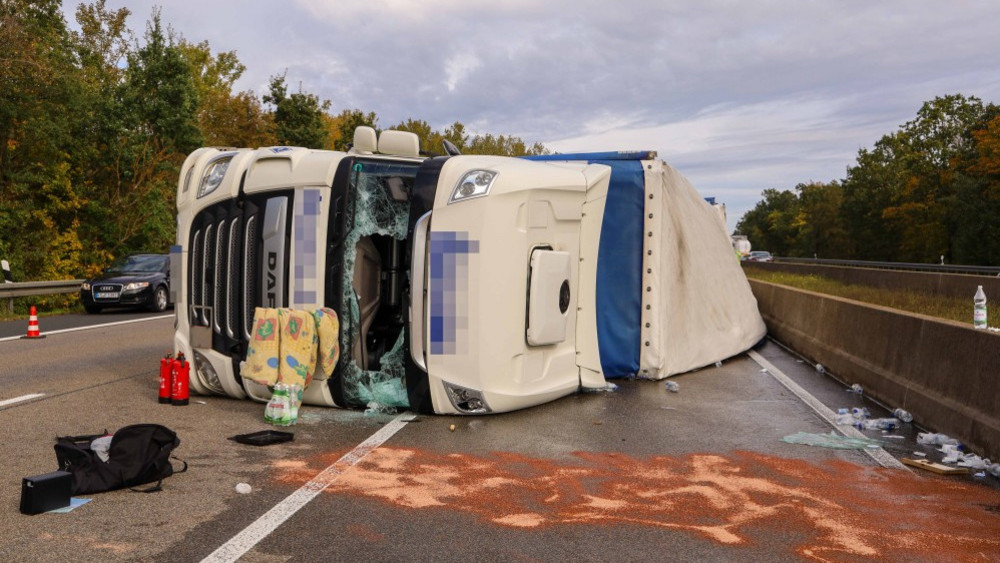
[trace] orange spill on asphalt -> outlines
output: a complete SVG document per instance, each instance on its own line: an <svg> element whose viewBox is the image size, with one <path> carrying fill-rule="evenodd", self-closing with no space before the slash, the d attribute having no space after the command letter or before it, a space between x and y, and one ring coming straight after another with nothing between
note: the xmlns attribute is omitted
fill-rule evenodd
<svg viewBox="0 0 1000 563"><path fill-rule="evenodd" d="M938 553L957 560L1000 560L1000 491L940 477L833 461L820 465L801 460L779 458L751 452L737 452L728 457L706 454L638 459L617 453L576 453L573 460L538 459L509 453L496 453L488 458L459 454L444 455L412 449L379 448L341 474L326 491L372 498L406 509L448 508L502 526L529 530L548 526L614 523L676 530L731 546L755 543L755 530L778 529L794 532L802 543L788 546L791 553L820 561L885 557L902 560ZM331 453L301 466L287 463L275 468L281 480L293 485L306 482L340 457Z"/></svg>

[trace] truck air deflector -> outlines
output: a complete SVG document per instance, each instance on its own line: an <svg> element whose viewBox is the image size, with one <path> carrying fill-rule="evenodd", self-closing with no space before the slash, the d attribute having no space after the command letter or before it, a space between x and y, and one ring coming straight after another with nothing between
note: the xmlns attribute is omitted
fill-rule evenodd
<svg viewBox="0 0 1000 563"><path fill-rule="evenodd" d="M656 157L653 151L578 153L524 157L530 160L547 161L586 161L591 164L603 164L611 167L611 176L605 206L599 249L596 284L597 288L597 327L602 370L606 378L622 378L636 375L640 368L642 295L643 231L642 221L637 221L644 213L645 179L640 158Z"/></svg>

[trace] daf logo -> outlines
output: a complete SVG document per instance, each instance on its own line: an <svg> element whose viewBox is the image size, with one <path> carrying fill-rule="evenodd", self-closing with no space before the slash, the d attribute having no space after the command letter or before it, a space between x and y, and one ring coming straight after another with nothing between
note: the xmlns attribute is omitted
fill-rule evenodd
<svg viewBox="0 0 1000 563"><path fill-rule="evenodd" d="M269 308L276 307L276 294L275 290L277 283L276 271L277 265L277 254L274 252L267 252L267 281L266 300Z"/></svg>

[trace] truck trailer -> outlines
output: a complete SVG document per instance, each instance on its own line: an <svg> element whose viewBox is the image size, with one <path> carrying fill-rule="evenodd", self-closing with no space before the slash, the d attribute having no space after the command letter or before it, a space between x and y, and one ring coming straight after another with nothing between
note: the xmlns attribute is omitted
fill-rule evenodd
<svg viewBox="0 0 1000 563"><path fill-rule="evenodd" d="M176 325L174 348L192 361L191 391L268 401L273 387L246 375L256 317L271 311L334 311L339 322L339 356L330 374L316 375L302 392L303 404L361 408L374 404L440 414L500 413L536 405L583 390L607 388L609 378L635 377L655 380L707 366L747 350L765 335L764 324L717 213L680 174L649 151L575 154L527 158L464 155L422 156L416 134L359 127L348 152L285 147L250 149L201 148L186 157L177 190L178 232L172 255Z"/></svg>

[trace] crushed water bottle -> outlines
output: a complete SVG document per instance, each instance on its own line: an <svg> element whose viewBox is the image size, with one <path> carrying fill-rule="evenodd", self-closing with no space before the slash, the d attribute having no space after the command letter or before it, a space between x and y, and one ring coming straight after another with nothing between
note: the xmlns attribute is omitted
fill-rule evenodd
<svg viewBox="0 0 1000 563"><path fill-rule="evenodd" d="M877 419L874 419L859 421L862 428L870 430L878 429L885 430L892 430L898 428L900 425L900 421L895 418L881 418Z"/></svg>
<svg viewBox="0 0 1000 563"><path fill-rule="evenodd" d="M854 383L849 390L849 391L857 394L863 394L863 388L860 384Z"/></svg>
<svg viewBox="0 0 1000 563"><path fill-rule="evenodd" d="M918 443L928 445L952 445L957 446L959 445L959 441L944 434L936 433L918 433L917 440Z"/></svg>
<svg viewBox="0 0 1000 563"><path fill-rule="evenodd" d="M849 413L839 413L835 415L835 420L836 424L841 425L852 425L857 420Z"/></svg>
<svg viewBox="0 0 1000 563"><path fill-rule="evenodd" d="M666 386L667 391L675 393L679 392L679 386L676 382L672 381L667 381L665 386Z"/></svg>
<svg viewBox="0 0 1000 563"><path fill-rule="evenodd" d="M987 468L987 472L995 477L1000 478L1000 463L991 463Z"/></svg>
<svg viewBox="0 0 1000 563"><path fill-rule="evenodd" d="M912 422L913 416L907 411L901 408L898 408L893 411L893 415L898 419L903 422L908 423Z"/></svg>
<svg viewBox="0 0 1000 563"><path fill-rule="evenodd" d="M980 284L974 297L974 328L979 329L983 329L987 328L987 299L982 286Z"/></svg>

